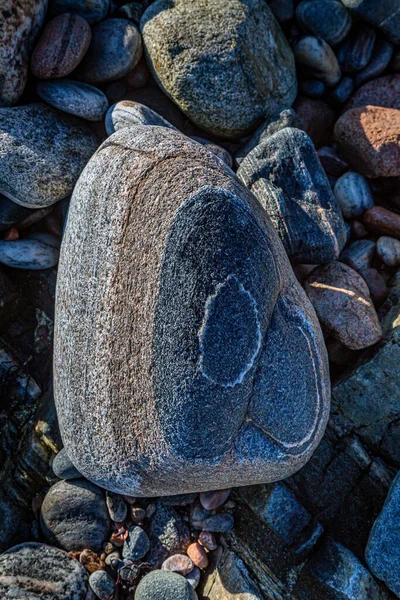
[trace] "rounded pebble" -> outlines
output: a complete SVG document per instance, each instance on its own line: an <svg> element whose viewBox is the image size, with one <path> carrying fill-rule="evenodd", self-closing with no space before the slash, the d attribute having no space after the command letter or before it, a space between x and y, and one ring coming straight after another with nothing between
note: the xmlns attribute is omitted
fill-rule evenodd
<svg viewBox="0 0 400 600"><path fill-rule="evenodd" d="M363 176L356 172L352 171L348 171L339 178L336 183L334 189L334 194L344 217L350 219L361 216L366 210L374 205L373 197L367 181Z"/></svg>
<svg viewBox="0 0 400 600"><path fill-rule="evenodd" d="M52 466L54 474L61 479L69 480L72 479L77 479L82 477L81 475L69 458L64 448L56 455L53 461Z"/></svg>
<svg viewBox="0 0 400 600"><path fill-rule="evenodd" d="M213 533L205 531L201 531L198 538L198 542L203 546L210 551L211 551L215 550L218 546L214 536Z"/></svg>
<svg viewBox="0 0 400 600"><path fill-rule="evenodd" d="M363 278L367 284L373 304L377 308L382 305L385 301L388 295L388 287L385 282L381 274L374 268L367 268L359 271L359 273Z"/></svg>
<svg viewBox="0 0 400 600"><path fill-rule="evenodd" d="M338 85L330 92L329 96L332 102L338 105L345 103L349 99L352 94L354 90L354 83L351 77L347 76L342 78Z"/></svg>
<svg viewBox="0 0 400 600"><path fill-rule="evenodd" d="M123 546L122 555L124 559L129 559L134 561L142 559L146 555L149 550L150 546L150 542L148 537L145 531L141 527L137 526L129 527L129 533L127 538Z"/></svg>
<svg viewBox="0 0 400 600"><path fill-rule="evenodd" d="M297 41L294 47L294 53L296 61L300 66L301 70L307 75L314 77L320 80L329 87L335 86L340 79L341 73L339 65L335 55L329 45L321 38L310 36L304 36Z"/></svg>
<svg viewBox="0 0 400 600"><path fill-rule="evenodd" d="M60 81L48 81L38 82L36 90L38 95L45 101L52 106L62 111L90 121L98 121L103 118L108 109L108 100L104 93L95 87L85 83L64 79Z"/></svg>
<svg viewBox="0 0 400 600"><path fill-rule="evenodd" d="M363 222L368 230L383 235L393 237L400 240L400 216L397 214L383 207L375 206L365 212L363 218Z"/></svg>
<svg viewBox="0 0 400 600"><path fill-rule="evenodd" d="M61 481L52 486L46 495L41 508L41 516L40 521L43 534L49 542L68 551L82 550L87 548L99 553L109 532L110 523L103 491L93 484L83 479L71 481Z"/></svg>
<svg viewBox="0 0 400 600"><path fill-rule="evenodd" d="M230 487L229 489L204 492L200 493L199 499L203 507L207 510L214 510L222 506L226 502L231 492Z"/></svg>
<svg viewBox="0 0 400 600"><path fill-rule="evenodd" d="M371 58L375 43L376 33L374 29L368 26L364 25L353 29L350 34L339 47L337 53L337 58L341 68L345 72L353 72L361 70L367 65Z"/></svg>
<svg viewBox="0 0 400 600"><path fill-rule="evenodd" d="M225 533L231 530L234 526L234 519L232 515L228 513L220 513L206 518L203 522L202 527L205 531L219 533Z"/></svg>
<svg viewBox="0 0 400 600"><path fill-rule="evenodd" d="M111 519L115 522L121 523L126 519L128 511L128 506L124 499L121 495L108 491L106 493L106 502L109 513Z"/></svg>
<svg viewBox="0 0 400 600"><path fill-rule="evenodd" d="M204 547L197 542L190 545L187 549L188 556L192 561L194 565L201 569L205 569L208 565L208 557Z"/></svg>
<svg viewBox="0 0 400 600"><path fill-rule="evenodd" d="M69 12L78 14L91 24L98 22L106 17L110 7L111 0L50 0L49 5L50 12L54 14L60 14Z"/></svg>
<svg viewBox="0 0 400 600"><path fill-rule="evenodd" d="M182 554L174 554L165 560L162 565L162 570L179 573L184 576L188 575L193 569L194 565L190 557Z"/></svg>
<svg viewBox="0 0 400 600"><path fill-rule="evenodd" d="M28 238L11 241L0 240L0 263L4 264L10 267L21 269L40 270L52 268L58 263L60 245L60 241L52 235L44 233L39 233L35 234L31 234Z"/></svg>
<svg viewBox="0 0 400 600"><path fill-rule="evenodd" d="M116 590L115 582L109 574L103 570L98 570L90 575L89 579L89 583L90 587L93 591L99 600L111 600L113 597Z"/></svg>
<svg viewBox="0 0 400 600"><path fill-rule="evenodd" d="M201 576L201 572L199 568L198 567L194 567L191 572L186 575L185 579L189 582L193 589L196 589L200 581Z"/></svg>
<svg viewBox="0 0 400 600"><path fill-rule="evenodd" d="M158 599L167 600L197 600L197 595L193 588L187 580L179 574L161 570L154 570L143 578L140 582L136 590L135 596L135 600L154 600Z"/></svg>
<svg viewBox="0 0 400 600"><path fill-rule="evenodd" d="M94 26L92 30L92 40L85 56L78 69L79 78L88 83L96 84L114 81L128 74L138 63L142 55L142 45L140 33L134 25L125 19L110 18Z"/></svg>
<svg viewBox="0 0 400 600"><path fill-rule="evenodd" d="M330 45L333 46L341 42L346 36L350 30L352 21L350 14L339 0L304 0L296 7L296 19L303 32L310 33L323 39Z"/></svg>
<svg viewBox="0 0 400 600"><path fill-rule="evenodd" d="M139 125L153 125L176 129L173 125L153 110L146 106L137 102L127 100L123 100L110 107L106 115L105 124L108 135L110 135L116 131L127 127L131 127Z"/></svg>
<svg viewBox="0 0 400 600"><path fill-rule="evenodd" d="M45 27L33 52L31 62L31 70L38 79L58 78L67 76L77 67L83 58L89 46L91 39L91 30L87 21L78 15L74 14L63 14L52 19Z"/></svg>
<svg viewBox="0 0 400 600"><path fill-rule="evenodd" d="M354 81L355 85L359 86L369 80L378 77L386 68L388 66L393 55L393 45L385 39L377 40L370 60L366 66L360 71L355 74Z"/></svg>
<svg viewBox="0 0 400 600"><path fill-rule="evenodd" d="M377 253L379 257L387 266L391 267L395 267L400 266L400 240L391 237L383 236L378 239L377 244Z"/></svg>

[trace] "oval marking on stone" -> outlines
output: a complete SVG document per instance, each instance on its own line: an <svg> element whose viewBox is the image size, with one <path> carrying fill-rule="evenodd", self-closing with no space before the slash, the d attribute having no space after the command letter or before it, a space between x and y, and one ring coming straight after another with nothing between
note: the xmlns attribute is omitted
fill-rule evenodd
<svg viewBox="0 0 400 600"><path fill-rule="evenodd" d="M221 283L216 286L215 293L207 298L202 326L199 331L200 361L200 368L203 375L214 383L224 387L232 387L242 382L245 376L252 367L261 346L262 338L257 306L252 294L244 288L235 275L231 274Z"/></svg>

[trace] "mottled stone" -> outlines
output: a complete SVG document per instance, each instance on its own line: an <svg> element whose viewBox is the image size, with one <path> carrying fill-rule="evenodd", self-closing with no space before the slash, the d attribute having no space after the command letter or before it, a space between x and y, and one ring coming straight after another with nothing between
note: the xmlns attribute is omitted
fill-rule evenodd
<svg viewBox="0 0 400 600"><path fill-rule="evenodd" d="M115 492L140 496L155 496L207 490L282 478L302 466L317 445L325 427L329 404L329 387L325 349L315 314L294 276L282 246L268 218L252 194L243 187L227 166L204 148L175 131L163 127L139 126L114 133L100 148L80 178L72 198L59 264L55 334L55 397L65 449L80 472L90 480ZM85 374L82 378L82 360L85 364Z"/></svg>
<svg viewBox="0 0 400 600"><path fill-rule="evenodd" d="M106 502L109 513L111 519L115 522L121 523L126 519L128 511L128 507L126 502L121 495L106 491Z"/></svg>
<svg viewBox="0 0 400 600"><path fill-rule="evenodd" d="M34 75L39 79L58 78L67 76L77 67L83 58L89 46L91 39L91 30L87 21L78 15L67 13L56 17L47 24L42 33L32 55L31 62L31 68Z"/></svg>
<svg viewBox="0 0 400 600"><path fill-rule="evenodd" d="M383 177L393 177L400 176L400 110L391 109L375 106L364 106L348 110L340 117L335 126L335 138L341 153L353 168L365 176L370 178Z"/></svg>
<svg viewBox="0 0 400 600"><path fill-rule="evenodd" d="M199 568L203 569L207 568L208 564L208 557L204 547L197 542L190 544L187 550L188 557L192 560L193 564Z"/></svg>
<svg viewBox="0 0 400 600"><path fill-rule="evenodd" d="M211 152L218 157L226 164L231 168L233 167L233 160L231 155L226 149L221 146L206 139L196 136L190 136L192 140L197 142L204 146L207 150Z"/></svg>
<svg viewBox="0 0 400 600"><path fill-rule="evenodd" d="M252 150L265 139L271 136L278 131L287 127L303 128L303 122L293 109L288 108L282 110L275 114L265 121L247 141L245 144L238 149L234 156L236 165L239 166L242 161L250 152Z"/></svg>
<svg viewBox="0 0 400 600"><path fill-rule="evenodd" d="M218 508L224 504L228 498L230 494L231 490L227 489L228 490L221 490L205 492L202 492L199 497L201 503L203 507L207 510L214 510Z"/></svg>
<svg viewBox="0 0 400 600"><path fill-rule="evenodd" d="M135 594L135 600L153 600L156 598L164 600L197 600L197 595L193 588L187 580L179 574L161 570L155 570L148 574L140 581Z"/></svg>
<svg viewBox="0 0 400 600"><path fill-rule="evenodd" d="M88 588L86 571L81 564L63 551L43 544L33 543L25 543L9 549L4 554L0 555L0 594L3 599L32 600L81 600L86 600Z"/></svg>
<svg viewBox="0 0 400 600"><path fill-rule="evenodd" d="M247 134L263 120L277 111L292 104L297 92L293 55L285 38L266 3L261 0L229 0L222 3L218 0L188 3L183 0L155 0L145 12L140 23L148 62L158 83L190 119L201 128L219 135L237 137Z"/></svg>
<svg viewBox="0 0 400 600"><path fill-rule="evenodd" d="M366 179L358 173L353 171L348 171L337 180L334 189L334 195L345 219L351 219L362 216L366 210L374 206L374 200L370 188Z"/></svg>
<svg viewBox="0 0 400 600"><path fill-rule="evenodd" d="M336 177L340 177L344 172L348 170L348 164L339 156L337 152L333 147L328 146L324 146L319 149L317 153L320 161L323 167L327 174Z"/></svg>
<svg viewBox="0 0 400 600"><path fill-rule="evenodd" d="M356 86L359 86L369 80L377 77L383 73L389 64L392 58L394 49L392 44L383 38L379 38L376 42L369 62L363 69L355 74L354 81Z"/></svg>
<svg viewBox="0 0 400 600"><path fill-rule="evenodd" d="M218 547L216 541L215 537L212 532L201 531L198 538L199 543L204 546L204 547L210 551L214 550Z"/></svg>
<svg viewBox="0 0 400 600"><path fill-rule="evenodd" d="M44 535L49 542L66 550L71 551L81 550L88 548L96 552L100 551L109 531L110 523L103 491L88 481L75 479L71 481L61 481L52 486L46 495L41 508L41 527Z"/></svg>
<svg viewBox="0 0 400 600"><path fill-rule="evenodd" d="M72 479L76 479L81 478L81 474L79 472L74 466L66 453L65 449L62 449L56 456L53 461L52 466L54 473L58 478L67 480Z"/></svg>
<svg viewBox="0 0 400 600"><path fill-rule="evenodd" d="M128 538L127 536L123 547L122 554L123 558L135 561L142 559L146 555L149 550L150 546L150 541L145 531L141 527L137 526L133 526L129 528Z"/></svg>
<svg viewBox="0 0 400 600"><path fill-rule="evenodd" d="M106 572L102 570L98 570L90 575L89 579L89 583L90 587L96 595L99 600L113 600L116 589L115 583L111 576Z"/></svg>
<svg viewBox="0 0 400 600"><path fill-rule="evenodd" d="M400 596L400 475L399 473L393 482L381 512L373 525L366 549L365 557L368 566L374 576L381 580L398 596Z"/></svg>
<svg viewBox="0 0 400 600"><path fill-rule="evenodd" d="M126 19L112 18L95 25L92 29L92 39L89 48L76 73L83 81L93 84L114 81L128 74L138 63L142 55L142 45L140 33L136 27Z"/></svg>
<svg viewBox="0 0 400 600"><path fill-rule="evenodd" d="M47 8L48 0L26 0L17 3L13 0L3 0L1 4L0 29L0 107L9 106L15 104L23 93L27 81L29 53L43 22Z"/></svg>
<svg viewBox="0 0 400 600"><path fill-rule="evenodd" d="M53 267L57 264L59 256L60 241L52 235L45 233L35 233L24 239L18 239L14 241L8 241L0 240L0 263L4 264L12 268L38 270L47 269Z"/></svg>
<svg viewBox="0 0 400 600"><path fill-rule="evenodd" d="M370 61L374 47L376 37L376 33L374 29L365 25L354 27L349 35L339 47L337 51L337 56L341 69L345 72L355 72L364 68Z"/></svg>
<svg viewBox="0 0 400 600"><path fill-rule="evenodd" d="M341 42L346 36L350 30L351 26L351 19L350 14L339 0L304 0L296 7L296 20L305 33L310 33L321 38L326 41L329 45L334 46Z"/></svg>
<svg viewBox="0 0 400 600"><path fill-rule="evenodd" d="M156 511L151 521L150 530L151 551L150 549L151 561L148 557L148 562L152 562L160 566L167 556L174 554L181 554L185 552L190 542L190 534L188 526L181 518L174 508L165 505L158 500L156 507Z"/></svg>
<svg viewBox="0 0 400 600"><path fill-rule="evenodd" d="M319 79L329 87L336 85L341 77L341 71L335 55L330 47L322 38L311 36L304 36L299 39L294 46L294 54L296 62L305 74Z"/></svg>
<svg viewBox="0 0 400 600"><path fill-rule="evenodd" d="M346 264L357 271L371 267L373 259L375 255L376 245L372 240L356 240L342 251L340 257L340 261Z"/></svg>
<svg viewBox="0 0 400 600"><path fill-rule="evenodd" d="M345 229L343 220L334 198L328 181L319 161L313 145L306 133L294 128L285 128L262 142L243 160L236 174L258 199L267 212L280 237L291 260L296 263L320 264L337 258L345 242Z"/></svg>
<svg viewBox="0 0 400 600"><path fill-rule="evenodd" d="M46 207L69 195L84 166L98 146L97 140L90 130L60 112L40 104L32 104L13 108L0 109L0 159L2 168L0 174L0 189L6 196L25 207L32 208Z"/></svg>
<svg viewBox="0 0 400 600"><path fill-rule="evenodd" d="M174 554L165 560L162 565L162 570L179 573L184 576L188 575L193 569L194 565L190 557L186 555L180 554Z"/></svg>
<svg viewBox="0 0 400 600"><path fill-rule="evenodd" d="M234 524L234 519L232 515L228 513L217 513L219 514L212 515L204 519L202 526L204 531L216 533L225 533L229 531L233 528Z"/></svg>
<svg viewBox="0 0 400 600"><path fill-rule="evenodd" d="M398 0L342 0L342 3L353 12L364 20L381 29L389 40L396 45L400 45L400 14Z"/></svg>
<svg viewBox="0 0 400 600"><path fill-rule="evenodd" d="M396 267L400 266L400 240L391 237L383 236L378 239L376 247L378 256L387 266L392 267Z"/></svg>
<svg viewBox="0 0 400 600"><path fill-rule="evenodd" d="M398 214L379 206L374 206L366 211L364 214L363 219L364 224L368 230L378 234L396 238L396 239L400 239L400 217Z"/></svg>
<svg viewBox="0 0 400 600"><path fill-rule="evenodd" d="M316 148L326 145L331 145L333 140L333 127L335 119L335 114L332 108L323 100L307 98L303 96L298 96L293 107L298 116L302 119L303 125L301 128L310 136Z"/></svg>
<svg viewBox="0 0 400 600"><path fill-rule="evenodd" d="M85 83L65 79L58 81L44 81L38 83L36 89L38 96L52 106L62 111L90 121L97 121L102 119L106 113L108 108L108 100L104 93L95 87Z"/></svg>
<svg viewBox="0 0 400 600"><path fill-rule="evenodd" d="M127 127L133 127L139 125L150 125L159 126L176 129L174 126L152 109L140 103L127 100L123 100L110 107L107 113L105 121L106 130L108 135L112 135L114 132Z"/></svg>
<svg viewBox="0 0 400 600"><path fill-rule="evenodd" d="M201 530L202 528L204 519L211 515L213 511L210 511L204 508L198 500L191 506L190 520L192 527L195 529Z"/></svg>
<svg viewBox="0 0 400 600"><path fill-rule="evenodd" d="M102 20L106 17L110 7L110 0L50 0L49 4L50 12L57 15L68 12L75 13L81 16L90 24L95 23Z"/></svg>
<svg viewBox="0 0 400 600"><path fill-rule="evenodd" d="M346 106L347 110L361 106L372 105L395 109L400 109L400 75L392 74L377 78L361 86L352 97Z"/></svg>
<svg viewBox="0 0 400 600"><path fill-rule="evenodd" d="M350 349L355 350L371 346L380 340L382 333L378 318L370 297L368 288L362 277L347 265L339 262L334 262L318 267L312 271L305 281L305 289L315 309L323 329Z"/></svg>

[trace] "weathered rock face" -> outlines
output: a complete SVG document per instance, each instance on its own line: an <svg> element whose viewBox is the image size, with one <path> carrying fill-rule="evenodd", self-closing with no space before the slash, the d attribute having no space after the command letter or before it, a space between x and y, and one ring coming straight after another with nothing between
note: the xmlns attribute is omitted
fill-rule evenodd
<svg viewBox="0 0 400 600"><path fill-rule="evenodd" d="M264 138L241 163L237 175L254 194L266 210L281 238L292 262L303 264L317 264L336 259L345 243L345 228L343 219L311 140L305 132L295 128L286 127L268 138Z"/></svg>
<svg viewBox="0 0 400 600"><path fill-rule="evenodd" d="M0 26L0 107L9 106L17 102L23 91L27 80L28 64L28 54L41 27L47 8L48 0L24 0L24 2L15 2L15 0L5 0L1 3Z"/></svg>
<svg viewBox="0 0 400 600"><path fill-rule="evenodd" d="M55 383L56 402L65 449L78 470L93 482L119 493L150 496L223 488L284 478L302 466L319 442L329 412L329 386L325 348L315 313L294 277L283 248L271 224L253 195L243 188L230 169L200 145L167 128L140 126L118 131L106 140L87 166L74 191L61 253L56 306Z"/></svg>
<svg viewBox="0 0 400 600"><path fill-rule="evenodd" d="M220 135L231 137L245 135L275 112L291 105L295 98L297 89L293 54L280 28L266 3L261 0L229 0L222 2L218 0L155 0L142 16L141 28L148 62L160 86L189 118L202 128Z"/></svg>

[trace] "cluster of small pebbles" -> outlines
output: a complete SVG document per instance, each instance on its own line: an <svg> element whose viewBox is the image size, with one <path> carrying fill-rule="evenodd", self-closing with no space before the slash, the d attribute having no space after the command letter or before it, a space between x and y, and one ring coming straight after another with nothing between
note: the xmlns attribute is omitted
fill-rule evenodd
<svg viewBox="0 0 400 600"><path fill-rule="evenodd" d="M160 128L183 136L218 158L220 166L236 173L235 181L253 194L277 232L297 278L316 312L326 343L332 376L337 377L384 337L383 317L399 299L400 239L400 12L391 0L214 0L194 2L187 0L48 0L26 0L15 9L13 0L5 0L0 24L0 268L13 279L12 270L51 270L57 267L71 196L85 166L102 143L118 144L123 130ZM62 450L53 462L54 474L60 479L41 497L38 536L0 555L0 597L39 599L44 585L48 600L84 600L89 589L101 600L123 599L148 600L196 600L196 588L227 533L234 527L230 489L152 498L124 496L101 488L85 479Z"/></svg>

